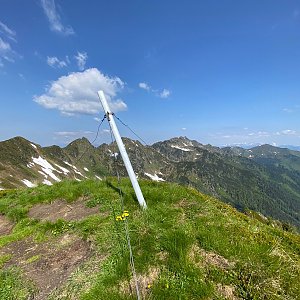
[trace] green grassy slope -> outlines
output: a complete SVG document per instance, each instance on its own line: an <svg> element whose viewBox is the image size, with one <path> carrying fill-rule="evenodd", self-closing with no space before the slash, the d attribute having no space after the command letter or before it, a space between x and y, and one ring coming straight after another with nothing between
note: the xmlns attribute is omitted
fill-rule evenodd
<svg viewBox="0 0 300 300"><path fill-rule="evenodd" d="M0 236L0 250L17 241L31 238L38 244L57 238L66 233L78 235L92 244L93 255L79 267L61 287L49 295L47 299L136 299L130 267L125 228L128 224L137 275L142 295L147 299L299 299L300 291L300 236L291 232L283 231L276 223L249 217L239 212L232 207L192 189L173 184L142 181L141 186L149 208L143 212L134 199L133 191L128 180L124 178L121 183L124 198L124 209L129 211L129 215L125 221L115 221L115 217L122 214L116 180L112 178L105 182L94 181L76 182L65 181L51 186L39 186L33 189L0 192L0 212L16 223L10 235ZM55 222L38 221L28 218L28 210L37 203L50 203L57 199L65 199L71 203L80 197L86 199L86 206L99 205L99 214L88 217L80 221L69 221L59 220ZM33 283L28 281L21 268L6 268L6 264L12 258L13 254L0 257L0 299L27 299L38 292ZM39 258L34 256L27 264Z"/></svg>

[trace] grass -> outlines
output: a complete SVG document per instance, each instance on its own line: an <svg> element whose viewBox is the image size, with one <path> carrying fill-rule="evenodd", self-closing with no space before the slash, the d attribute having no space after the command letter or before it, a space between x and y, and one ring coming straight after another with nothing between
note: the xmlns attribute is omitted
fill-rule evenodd
<svg viewBox="0 0 300 300"><path fill-rule="evenodd" d="M93 181L77 182L65 181L50 187L46 186L6 192L0 195L0 212L16 223L14 229L10 235L0 237L0 249L13 242L31 236L38 242L43 242L50 236L60 236L66 232L75 233L92 242L95 253L93 259L103 256L97 265L91 266L90 261L83 265L74 273L59 293L53 293L49 299L111 299L136 299L129 286L133 286L127 243L125 236L125 222L128 224L136 271L141 284L141 291L146 299L224 299L224 295L218 292L217 286L231 286L236 296L242 299L297 299L300 294L300 239L298 234L284 231L273 223L269 225L257 219L245 215L211 197L202 194L192 189L173 184L142 181L141 187L148 206L147 210L140 209L134 196L130 183L127 179L123 179L121 184L125 209L130 212L125 221L115 221L115 217L123 212L115 178L109 178L107 182ZM37 203L50 203L57 199L65 199L70 202L80 197L86 198L89 208L99 204L101 215L91 216L83 220L70 222L59 220L53 223L28 219L27 214L30 208ZM26 299L22 296L18 298L9 298L9 291L19 289L25 295L33 292L32 288L22 283L21 274L1 268L0 299ZM205 253L209 256L230 262L230 267L225 267L221 264L205 261ZM0 257L3 266L10 257ZM38 257L31 257L30 261L38 260Z"/></svg>
<svg viewBox="0 0 300 300"><path fill-rule="evenodd" d="M16 269L11 269L9 270L0 270L0 299L11 300L25 300L30 299L31 295L34 295L35 290L32 284L32 283L29 282L23 279L20 271Z"/></svg>

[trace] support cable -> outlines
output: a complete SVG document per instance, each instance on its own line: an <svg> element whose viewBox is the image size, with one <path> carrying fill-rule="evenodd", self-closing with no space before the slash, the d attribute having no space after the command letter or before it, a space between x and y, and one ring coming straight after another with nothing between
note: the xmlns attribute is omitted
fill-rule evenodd
<svg viewBox="0 0 300 300"><path fill-rule="evenodd" d="M137 298L139 300L141 299L138 283L135 267L133 253L131 244L130 240L129 229L127 218L126 217L124 221L125 235L126 239L128 248L129 249L130 263L131 270L133 278L134 279ZM117 158L114 152L114 158L118 182L118 187L120 198L121 211L124 211L124 202L123 193L121 189L121 180L117 164ZM111 127L110 128L110 131L112 143L113 146L114 142L113 133Z"/></svg>
<svg viewBox="0 0 300 300"><path fill-rule="evenodd" d="M92 142L91 143L93 146L93 143L97 140L99 133L100 128L106 117L106 115L104 115L103 119L101 121L98 126L96 136ZM86 153L88 151L88 147L87 146L85 150L82 154L75 162L76 163L80 161Z"/></svg>
<svg viewBox="0 0 300 300"><path fill-rule="evenodd" d="M119 122L130 130L135 136L147 146L150 146L146 143L148 142L146 142L138 135L128 126L130 125L125 124L121 119L114 114L114 116Z"/></svg>
<svg viewBox="0 0 300 300"><path fill-rule="evenodd" d="M161 156L163 155L159 152L159 151L152 147L143 139L132 129L130 128L128 124L124 123L121 119L114 114L114 116L118 121L132 132L140 141L141 142L145 144L145 146L150 147L151 147L152 150L157 153ZM146 158L150 164L152 163L147 153L145 151L144 155L145 153Z"/></svg>

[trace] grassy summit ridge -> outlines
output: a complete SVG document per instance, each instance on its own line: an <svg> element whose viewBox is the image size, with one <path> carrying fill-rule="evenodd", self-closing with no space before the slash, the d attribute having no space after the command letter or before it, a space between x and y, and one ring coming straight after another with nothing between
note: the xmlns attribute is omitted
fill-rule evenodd
<svg viewBox="0 0 300 300"><path fill-rule="evenodd" d="M300 291L300 235L282 230L276 223L259 218L246 216L230 206L190 188L175 184L141 181L141 187L149 208L143 212L134 199L133 190L128 179L122 179L121 185L124 198L124 209L129 211L129 216L123 221L115 221L116 216L122 215L116 179L112 178L105 182L87 180L82 182L64 181L51 186L40 186L30 189L0 192L0 214L15 226L0 237L0 299L27 299L35 295L43 299L136 299L129 263L129 256L124 229L125 221L128 224L138 280L141 292L145 299L299 299ZM42 292L43 283L37 283L29 270L42 271L45 278L49 277L53 253L63 253L67 255L67 250L74 251L74 257L79 250L73 247L75 239L80 239L79 245L87 249L80 263L74 262L74 269L64 277L47 294ZM99 205L99 213L79 219L59 219L45 220L32 217L32 209L42 203L55 205L57 199L65 199L69 208L75 206L76 201L81 201L89 208ZM23 255L20 250L8 253L8 249L17 249L16 245L27 245ZM32 252L31 256L26 256L26 251L31 248L44 250ZM47 268L43 268L43 262L48 262Z"/></svg>

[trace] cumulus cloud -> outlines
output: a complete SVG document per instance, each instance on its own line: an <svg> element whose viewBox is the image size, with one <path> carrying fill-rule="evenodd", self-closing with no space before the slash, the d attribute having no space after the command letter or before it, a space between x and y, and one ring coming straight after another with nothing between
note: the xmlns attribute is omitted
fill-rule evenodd
<svg viewBox="0 0 300 300"><path fill-rule="evenodd" d="M77 52L77 54L78 55L74 56L77 62L77 63L79 70L83 71L85 67L85 66L88 56L86 52Z"/></svg>
<svg viewBox="0 0 300 300"><path fill-rule="evenodd" d="M76 72L59 78L53 82L46 88L45 93L39 96L34 96L34 101L39 104L48 109L56 109L65 115L84 114L97 114L102 109L100 101L97 94L97 90L103 90L113 112L124 110L128 107L122 100L117 98L117 96L124 86L124 82L118 77L110 77L102 73L97 68L92 68L81 72Z"/></svg>
<svg viewBox="0 0 300 300"><path fill-rule="evenodd" d="M171 92L169 90L165 89L164 88L162 92L160 92L159 96L162 98L168 98L170 96Z"/></svg>
<svg viewBox="0 0 300 300"><path fill-rule="evenodd" d="M154 93L157 97L164 98L168 98L170 96L171 92L167 89L164 88L163 90L153 89L150 85L145 82L141 82L138 84L139 88L146 90L146 91Z"/></svg>
<svg viewBox="0 0 300 300"><path fill-rule="evenodd" d="M51 57L47 56L47 64L52 67L55 68L62 68L67 66L67 62L63 60L60 60L56 57Z"/></svg>
<svg viewBox="0 0 300 300"><path fill-rule="evenodd" d="M152 90L151 89L151 88L147 83L143 82L141 82L140 84L139 82L139 87L142 89L144 89L148 91Z"/></svg>
<svg viewBox="0 0 300 300"><path fill-rule="evenodd" d="M62 24L61 18L59 14L56 9L55 1L53 0L41 0L41 5L44 11L44 12L48 19L50 25L50 29L55 32L59 33L66 36L76 34L71 26L66 26Z"/></svg>

